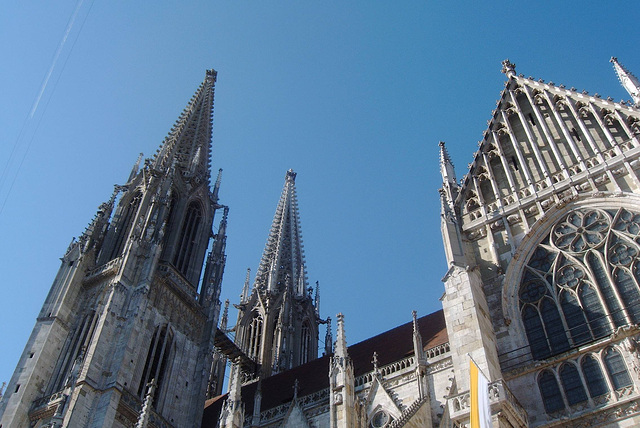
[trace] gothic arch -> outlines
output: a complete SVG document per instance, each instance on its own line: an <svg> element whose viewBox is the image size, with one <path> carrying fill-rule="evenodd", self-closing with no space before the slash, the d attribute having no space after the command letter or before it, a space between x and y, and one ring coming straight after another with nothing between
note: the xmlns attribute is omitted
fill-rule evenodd
<svg viewBox="0 0 640 428"><path fill-rule="evenodd" d="M173 264L185 277L189 277L189 269L192 265L194 259L198 253L198 246L200 234L202 233L202 226L205 222L204 220L205 214L203 205L199 199L194 199L187 204L180 228L180 232L176 244L176 248L173 259Z"/></svg>
<svg viewBox="0 0 640 428"><path fill-rule="evenodd" d="M640 255L640 240L633 239L640 231L640 195L627 194L623 196L579 197L568 202L557 204L538 219L521 243L509 265L503 281L502 298L503 313L508 321L515 349L530 347L531 355L536 359L543 359L609 334L617 327L637 322L640 317L640 263L635 256ZM632 227L633 231L625 232L624 227ZM636 219L639 223L636 232Z"/></svg>

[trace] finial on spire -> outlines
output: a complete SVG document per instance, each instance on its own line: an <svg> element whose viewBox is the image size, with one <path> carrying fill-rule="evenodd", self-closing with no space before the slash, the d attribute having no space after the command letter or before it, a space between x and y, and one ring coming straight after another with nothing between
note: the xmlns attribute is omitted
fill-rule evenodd
<svg viewBox="0 0 640 428"><path fill-rule="evenodd" d="M219 199L218 196L221 183L221 175L223 171L221 167L218 171L218 173L214 186L212 193L212 198L215 204L216 203L217 203Z"/></svg>
<svg viewBox="0 0 640 428"><path fill-rule="evenodd" d="M297 400L298 393L299 387L299 382L297 378L296 378L294 382L294 386L293 387L294 391L294 395L293 400Z"/></svg>
<svg viewBox="0 0 640 428"><path fill-rule="evenodd" d="M230 301L227 298L225 301L223 314L220 321L220 330L221 330L226 333L227 328L228 324L228 313Z"/></svg>
<svg viewBox="0 0 640 428"><path fill-rule="evenodd" d="M502 63L502 68L501 72L505 74L508 78L515 77L516 73L515 66L516 68L516 64L511 62L509 59L505 59Z"/></svg>
<svg viewBox="0 0 640 428"><path fill-rule="evenodd" d="M295 182L295 179L297 175L297 173L292 170L294 169L289 169L286 173L285 180L288 182Z"/></svg>
<svg viewBox="0 0 640 428"><path fill-rule="evenodd" d="M319 289L319 281L316 281L315 296L314 304L315 310L317 315L319 315L319 306L320 302Z"/></svg>
<svg viewBox="0 0 640 428"><path fill-rule="evenodd" d="M332 327L331 324L331 317L328 317L326 323L327 323L325 339L325 355L329 355L333 353Z"/></svg>
<svg viewBox="0 0 640 428"><path fill-rule="evenodd" d="M374 350L372 361L371 361L373 365L373 371L377 374L379 373L378 362L379 364L378 357L378 353L375 351Z"/></svg>
<svg viewBox="0 0 640 428"><path fill-rule="evenodd" d="M445 183L456 184L456 178L454 166L449 154L443 141L440 141L439 144L440 151L439 155L440 159L440 169L444 184Z"/></svg>
<svg viewBox="0 0 640 428"><path fill-rule="evenodd" d="M147 428L149 424L149 421L152 409L152 405L154 397L157 384L154 377L147 385L148 390L143 403L142 409L137 422L135 428Z"/></svg>
<svg viewBox="0 0 640 428"><path fill-rule="evenodd" d="M246 303L249 297L249 293L250 275L251 269L247 267L247 271L243 288L240 298L240 302L241 304Z"/></svg>
<svg viewBox="0 0 640 428"><path fill-rule="evenodd" d="M625 89L631 96L636 106L640 106L640 81L632 73L619 63L617 57L611 57L610 62L614 64L614 69L617 75L620 82Z"/></svg>
<svg viewBox="0 0 640 428"><path fill-rule="evenodd" d="M131 182L136 176L138 172L140 164L141 161L143 157L143 153L140 153L133 167L129 177L127 181L127 183Z"/></svg>

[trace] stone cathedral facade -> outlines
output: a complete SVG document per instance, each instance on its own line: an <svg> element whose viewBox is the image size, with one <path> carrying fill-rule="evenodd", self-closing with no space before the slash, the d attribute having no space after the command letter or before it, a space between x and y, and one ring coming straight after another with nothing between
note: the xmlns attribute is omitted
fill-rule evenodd
<svg viewBox="0 0 640 428"><path fill-rule="evenodd" d="M62 263L0 405L0 427L134 427L191 427L199 425L202 415L220 306L218 299L224 266L226 211L218 202L219 179L211 188L209 166L215 71L211 70L154 156L135 166L126 183L117 187L109 201L101 205L96 216L79 239L73 241L62 257ZM215 235L212 226L216 211L222 211L220 225Z"/></svg>
<svg viewBox="0 0 640 428"><path fill-rule="evenodd" d="M517 74L513 62L503 61L506 84L466 175L459 181L444 143L440 143L441 229L447 262L441 311L419 317L415 311L407 323L348 347L348 317L338 313L334 343L329 320L320 317L318 288L308 286L296 193L295 171L286 171L284 187L252 287L249 272L237 308L239 312L235 326L228 326L228 301L221 317L219 297L225 258L227 208L218 203L219 177L211 187L209 163L215 71L210 71L156 155L135 167L129 178L102 207L83 235L71 244L0 405L0 427L74 426L252 428L370 428L467 427L469 423L469 359L473 359L488 379L493 427L631 427L640 425L640 82L613 57L614 71L634 100L621 102ZM321 323L328 325L322 357L317 356ZM221 391L228 361L230 367L228 392ZM213 232L214 213L222 211L219 228Z"/></svg>

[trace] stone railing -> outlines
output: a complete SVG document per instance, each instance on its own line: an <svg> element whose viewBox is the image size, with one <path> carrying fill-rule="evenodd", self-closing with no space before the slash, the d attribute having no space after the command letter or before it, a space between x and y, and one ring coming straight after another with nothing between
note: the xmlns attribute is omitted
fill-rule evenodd
<svg viewBox="0 0 640 428"><path fill-rule="evenodd" d="M106 263L102 265L98 266L91 270L87 272L83 281L84 283L88 283L108 275L116 272L119 268L122 261L122 256L117 258L113 259Z"/></svg>
<svg viewBox="0 0 640 428"><path fill-rule="evenodd" d="M408 357L390 364L379 368L379 371L382 376L388 376L392 374L405 369L414 367L415 360L413 356ZM355 385L356 387L372 382L374 377L374 372L370 372L355 378Z"/></svg>
<svg viewBox="0 0 640 428"><path fill-rule="evenodd" d="M194 286L187 280L184 277L177 269L170 264L166 263L162 263L158 265L158 274L169 282L182 292L194 299L197 299L198 295Z"/></svg>
<svg viewBox="0 0 640 428"><path fill-rule="evenodd" d="M303 409L307 409L321 404L326 401L328 404L329 396L329 389L327 388L299 398L297 400L299 406ZM288 403L283 404L260 413L260 422L262 423L276 420L285 416L292 403L288 401ZM249 422L252 418L247 418Z"/></svg>
<svg viewBox="0 0 640 428"><path fill-rule="evenodd" d="M489 396L492 414L504 410L504 413L512 415L515 420L515 426L528 426L528 416L525 410L520 404L508 388L504 380L500 379L489 384ZM451 420L455 423L460 424L464 421L469 419L470 413L470 392L467 391L449 398L447 401L448 410Z"/></svg>
<svg viewBox="0 0 640 428"><path fill-rule="evenodd" d="M64 405L68 395L65 395L62 390L51 395L43 397L34 401L34 402L29 413L30 419L37 418L39 414L48 409L57 409L58 406Z"/></svg>
<svg viewBox="0 0 640 428"><path fill-rule="evenodd" d="M436 357L444 354L450 352L450 346L448 342L445 343L432 348L427 349L425 352L427 358L432 359Z"/></svg>

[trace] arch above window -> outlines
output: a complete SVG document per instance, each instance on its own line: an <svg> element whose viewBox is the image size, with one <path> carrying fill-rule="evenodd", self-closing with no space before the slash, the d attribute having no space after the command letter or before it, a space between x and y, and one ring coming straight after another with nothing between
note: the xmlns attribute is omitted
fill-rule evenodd
<svg viewBox="0 0 640 428"><path fill-rule="evenodd" d="M540 360L608 335L617 327L634 323L640 318L640 248L637 238L640 231L640 213L629 209L577 208L562 215L550 229L549 233L539 242L521 269L518 294L520 314L530 350L534 359Z"/></svg>

